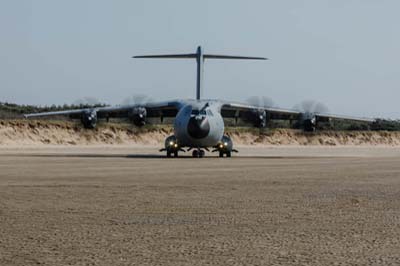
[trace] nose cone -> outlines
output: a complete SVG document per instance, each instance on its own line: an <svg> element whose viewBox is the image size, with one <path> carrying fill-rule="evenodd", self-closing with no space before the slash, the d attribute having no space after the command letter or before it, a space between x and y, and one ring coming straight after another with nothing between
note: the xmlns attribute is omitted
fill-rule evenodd
<svg viewBox="0 0 400 266"><path fill-rule="evenodd" d="M188 129L188 134L193 138L197 139L201 139L207 137L210 131L210 125L207 119L208 118L205 118L191 117L188 124L187 131Z"/></svg>

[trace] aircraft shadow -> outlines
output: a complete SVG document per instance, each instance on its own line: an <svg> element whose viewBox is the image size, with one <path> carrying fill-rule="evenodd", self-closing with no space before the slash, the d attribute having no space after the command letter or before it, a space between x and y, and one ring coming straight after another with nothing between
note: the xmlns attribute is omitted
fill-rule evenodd
<svg viewBox="0 0 400 266"><path fill-rule="evenodd" d="M168 158L163 154L92 154L72 153L68 154L51 153L46 154L4 154L0 156L22 157L57 158L114 158L137 159L164 159L168 160L187 159L197 159L195 160L204 159L218 159L222 160L249 159L301 159L324 158L333 158L326 156L321 157L315 156L261 156L241 156L237 155L230 158L220 158L214 155L208 156L207 155L203 158L193 158L190 154L186 155L181 155L177 158L172 157Z"/></svg>

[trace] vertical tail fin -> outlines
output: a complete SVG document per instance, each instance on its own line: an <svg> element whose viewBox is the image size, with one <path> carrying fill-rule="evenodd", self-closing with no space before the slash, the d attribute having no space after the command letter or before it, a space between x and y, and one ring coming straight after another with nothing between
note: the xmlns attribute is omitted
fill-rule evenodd
<svg viewBox="0 0 400 266"><path fill-rule="evenodd" d="M149 58L164 59L168 58L175 59L181 59L194 58L196 59L197 67L196 91L196 100L200 100L203 89L204 71L204 59L230 59L253 60L267 60L267 58L261 57L252 57L238 56L222 55L204 54L202 50L201 46L198 46L196 53L188 54L180 54L158 55L151 55L135 56L132 58Z"/></svg>

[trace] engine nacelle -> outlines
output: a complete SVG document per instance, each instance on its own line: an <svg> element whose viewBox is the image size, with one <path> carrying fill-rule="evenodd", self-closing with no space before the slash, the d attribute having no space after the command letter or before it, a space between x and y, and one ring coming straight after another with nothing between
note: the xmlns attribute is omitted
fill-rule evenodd
<svg viewBox="0 0 400 266"><path fill-rule="evenodd" d="M317 124L317 118L314 114L310 113L304 113L303 115L302 113L300 124L304 131L309 132L313 132L316 130Z"/></svg>
<svg viewBox="0 0 400 266"><path fill-rule="evenodd" d="M252 123L256 127L263 128L267 126L267 120L268 120L266 111L265 110L261 110L255 109L250 112L248 112L246 113L244 119Z"/></svg>
<svg viewBox="0 0 400 266"><path fill-rule="evenodd" d="M87 110L83 112L81 117L81 121L84 127L88 129L93 129L96 127L97 121L97 112L94 110Z"/></svg>
<svg viewBox="0 0 400 266"><path fill-rule="evenodd" d="M134 124L135 125L139 127L143 126L146 124L147 112L146 108L142 107L136 107L131 110L130 114L129 114L131 119Z"/></svg>

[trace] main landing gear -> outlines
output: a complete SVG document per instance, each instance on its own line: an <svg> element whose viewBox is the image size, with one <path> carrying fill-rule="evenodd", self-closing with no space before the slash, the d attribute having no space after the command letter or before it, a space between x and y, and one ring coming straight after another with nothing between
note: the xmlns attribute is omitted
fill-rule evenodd
<svg viewBox="0 0 400 266"><path fill-rule="evenodd" d="M205 157L205 151L211 152L210 151L207 147L189 147L186 151L181 147L175 136L169 136L165 141L165 148L159 150L162 152L166 152L166 155L168 158L173 157L178 157L180 151L184 152L188 151L192 151L192 158L201 158ZM239 152L235 149L233 149L233 142L229 137L225 135L221 140L214 148L212 152L218 152L220 157L231 157L233 152Z"/></svg>
<svg viewBox="0 0 400 266"><path fill-rule="evenodd" d="M165 141L165 148L159 150L161 151L159 152L166 151L166 156L169 158L173 156L176 157L178 157L179 150L185 152L179 145L175 136L169 136Z"/></svg>
<svg viewBox="0 0 400 266"><path fill-rule="evenodd" d="M193 149L192 156L194 158L203 158L205 155L205 151L199 148L194 150Z"/></svg>
<svg viewBox="0 0 400 266"><path fill-rule="evenodd" d="M174 156L174 157L178 157L178 151L172 151L174 152L168 151L167 152L167 156L168 158L172 157L172 153Z"/></svg>
<svg viewBox="0 0 400 266"><path fill-rule="evenodd" d="M223 152L224 151L219 151L219 157L222 157L220 158L224 157L224 154L226 154L226 157L231 157L231 151Z"/></svg>
<svg viewBox="0 0 400 266"><path fill-rule="evenodd" d="M211 152L217 152L219 153L219 157L223 158L225 154L228 158L232 156L232 152L239 152L235 149L233 149L233 143L231 139L228 136L224 135L222 139L218 145L213 148L215 149Z"/></svg>

